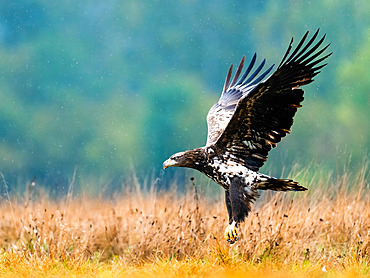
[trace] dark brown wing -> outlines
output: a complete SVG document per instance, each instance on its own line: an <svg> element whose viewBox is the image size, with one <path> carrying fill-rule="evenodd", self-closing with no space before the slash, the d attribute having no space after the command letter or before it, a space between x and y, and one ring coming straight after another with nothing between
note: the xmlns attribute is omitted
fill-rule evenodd
<svg viewBox="0 0 370 278"><path fill-rule="evenodd" d="M265 63L265 59L260 65L251 75L248 79L246 79L254 66L256 59L256 55L255 53L247 69L241 78L238 80L243 68L245 60L244 55L239 65L235 75L231 83L230 82L233 66L231 66L227 75L221 96L218 102L214 104L207 115L208 133L206 146L210 146L216 142L225 129L233 115L236 107L240 99L254 87L261 80L270 72L273 66L272 66L260 75L256 76L260 73Z"/></svg>
<svg viewBox="0 0 370 278"><path fill-rule="evenodd" d="M328 47L329 45L319 49L324 40L325 35L315 44L315 40L318 34L319 29L305 46L304 43L307 38L308 31L298 45L290 55L293 39L291 41L287 51L278 68L268 79L258 84L240 99L230 120L227 126L214 145L219 153L230 159L240 163L255 171L259 169L267 159L268 153L290 130L293 123L293 118L303 99L303 90L298 88L313 81L313 78L325 64L317 65L332 54L331 53L323 57L318 58Z"/></svg>

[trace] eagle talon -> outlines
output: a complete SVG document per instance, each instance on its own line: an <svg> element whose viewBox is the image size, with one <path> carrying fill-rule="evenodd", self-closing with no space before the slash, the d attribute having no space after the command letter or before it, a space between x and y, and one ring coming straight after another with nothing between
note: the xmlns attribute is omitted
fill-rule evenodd
<svg viewBox="0 0 370 278"><path fill-rule="evenodd" d="M227 241L231 244L233 244L239 239L237 231L236 222L234 221L226 228L225 233L225 237Z"/></svg>

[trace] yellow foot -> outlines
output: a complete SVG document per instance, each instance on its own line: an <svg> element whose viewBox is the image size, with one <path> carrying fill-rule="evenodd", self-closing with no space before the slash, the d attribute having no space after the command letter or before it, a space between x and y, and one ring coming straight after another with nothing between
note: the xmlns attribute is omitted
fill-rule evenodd
<svg viewBox="0 0 370 278"><path fill-rule="evenodd" d="M225 233L225 237L227 241L231 244L233 244L239 239L237 231L236 222L234 221L226 228Z"/></svg>

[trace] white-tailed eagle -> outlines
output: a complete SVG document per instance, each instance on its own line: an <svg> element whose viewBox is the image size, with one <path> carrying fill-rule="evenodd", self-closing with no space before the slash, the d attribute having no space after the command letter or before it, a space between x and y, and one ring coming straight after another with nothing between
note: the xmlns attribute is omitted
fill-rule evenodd
<svg viewBox="0 0 370 278"><path fill-rule="evenodd" d="M330 44L322 47L325 35L316 42L319 29L305 45L308 34L307 32L292 52L293 38L280 64L275 72L266 78L271 71L274 65L261 73L265 63L265 59L254 71L253 69L256 59L255 53L245 72L241 75L245 60L243 57L232 80L232 64L228 72L220 99L210 110L207 117L208 135L206 146L174 154L162 164L164 168L172 166L193 168L203 173L225 189L225 197L229 220L229 225L224 233L226 238L231 244L238 240L237 227L239 223L244 221L250 211L252 202L258 197L257 190L296 191L302 191L307 189L292 180L274 178L257 172L267 159L268 153L290 130L293 123L293 118L303 99L303 90L298 87L312 82L314 76L318 74L320 69L327 64L320 63L332 54L323 54Z"/></svg>

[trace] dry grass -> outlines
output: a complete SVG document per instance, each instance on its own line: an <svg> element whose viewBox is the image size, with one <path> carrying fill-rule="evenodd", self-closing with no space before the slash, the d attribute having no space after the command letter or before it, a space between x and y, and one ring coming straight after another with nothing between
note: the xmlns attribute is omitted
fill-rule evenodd
<svg viewBox="0 0 370 278"><path fill-rule="evenodd" d="M309 192L290 194L264 194L240 230L241 239L231 247L222 237L227 223L227 213L221 194L215 202L196 192L191 184L185 196L174 192L158 192L152 190L143 191L138 183L113 201L83 197L73 199L71 193L65 200L57 202L44 197L30 203L30 189L23 201L2 200L0 208L0 275L35 276L49 274L59 277L66 275L79 275L109 277L113 274L120 276L131 275L143 277L149 274L155 276L207 276L229 273L242 276L253 273L259 277L292 275L296 277L322 277L324 268L333 275L370 275L370 200L367 167L352 176L346 174L336 178L309 179L304 173L298 173L310 188Z"/></svg>

